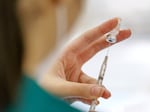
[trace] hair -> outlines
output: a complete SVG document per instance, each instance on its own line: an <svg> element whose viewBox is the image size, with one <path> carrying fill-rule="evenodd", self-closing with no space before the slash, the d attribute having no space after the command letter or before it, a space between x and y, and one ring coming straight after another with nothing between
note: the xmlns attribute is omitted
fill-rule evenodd
<svg viewBox="0 0 150 112"><path fill-rule="evenodd" d="M6 106L12 101L15 96L15 92L22 74L21 71L22 59L23 47L22 40L22 36L20 27L17 15L16 6L16 1L18 0L0 0L0 108L4 108Z"/></svg>

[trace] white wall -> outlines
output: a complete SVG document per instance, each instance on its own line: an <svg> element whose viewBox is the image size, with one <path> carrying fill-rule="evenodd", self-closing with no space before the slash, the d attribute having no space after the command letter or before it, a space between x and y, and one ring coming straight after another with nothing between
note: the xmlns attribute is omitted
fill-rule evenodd
<svg viewBox="0 0 150 112"><path fill-rule="evenodd" d="M97 106L97 110L103 112L103 111L108 112L149 112L150 110L148 106L150 103L150 58L149 60L150 54L150 0L86 0L87 2L85 6L85 10L84 10L80 20L78 22L71 34L73 36L79 35L82 32L94 26L98 25L102 22L113 17L118 16L122 18L123 25L121 26L131 28L133 32L132 38L118 44L112 47L111 47L109 60L108 64L108 68L104 80L104 85L109 88L112 93L112 97L108 100L101 100L101 105ZM83 69L86 73L91 75L91 76L96 78L99 71L100 66L105 53L105 50L99 53L86 64ZM76 106L81 109L87 112L89 106L80 103L76 103L72 106Z"/></svg>

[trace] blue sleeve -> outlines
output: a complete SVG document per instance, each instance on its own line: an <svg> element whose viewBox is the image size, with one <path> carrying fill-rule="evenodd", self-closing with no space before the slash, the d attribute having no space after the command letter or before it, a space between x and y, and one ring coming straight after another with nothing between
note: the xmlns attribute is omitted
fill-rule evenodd
<svg viewBox="0 0 150 112"><path fill-rule="evenodd" d="M80 111L70 106L70 105L63 101L59 99L54 96L49 94L46 92L35 83L37 82L35 82L29 78L25 76L23 76L23 84L21 84L17 97L17 100L13 103L7 108L7 112L80 112Z"/></svg>

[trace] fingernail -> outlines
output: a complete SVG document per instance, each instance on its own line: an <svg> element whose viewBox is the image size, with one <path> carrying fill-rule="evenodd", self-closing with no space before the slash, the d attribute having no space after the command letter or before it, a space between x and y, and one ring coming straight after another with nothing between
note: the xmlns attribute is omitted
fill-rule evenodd
<svg viewBox="0 0 150 112"><path fill-rule="evenodd" d="M102 95L100 94L104 92L101 92L104 90L102 88L98 86L95 86L91 88L91 95L94 96L98 97Z"/></svg>
<svg viewBox="0 0 150 112"><path fill-rule="evenodd" d="M108 90L104 92L102 96L103 97L107 99L112 96L111 95L111 94Z"/></svg>
<svg viewBox="0 0 150 112"><path fill-rule="evenodd" d="M113 18L117 19L118 24L123 20L119 17L115 17Z"/></svg>
<svg viewBox="0 0 150 112"><path fill-rule="evenodd" d="M120 18L118 18L118 24L123 20Z"/></svg>

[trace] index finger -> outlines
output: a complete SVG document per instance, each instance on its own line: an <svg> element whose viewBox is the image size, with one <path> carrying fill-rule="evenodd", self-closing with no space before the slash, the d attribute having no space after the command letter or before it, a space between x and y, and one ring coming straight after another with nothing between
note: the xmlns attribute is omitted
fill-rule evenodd
<svg viewBox="0 0 150 112"><path fill-rule="evenodd" d="M91 43L96 40L103 35L109 32L114 29L117 25L118 24L119 18L114 18L110 20L109 20L98 26L86 32L78 38L77 39L76 41L71 44L70 49L71 50L75 52L75 53L78 52L79 52L86 47Z"/></svg>

